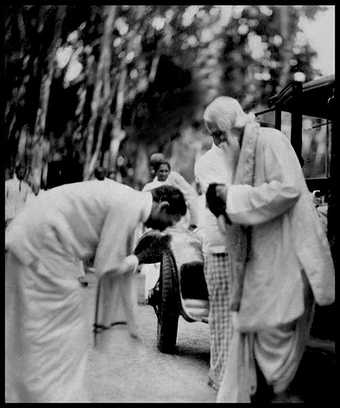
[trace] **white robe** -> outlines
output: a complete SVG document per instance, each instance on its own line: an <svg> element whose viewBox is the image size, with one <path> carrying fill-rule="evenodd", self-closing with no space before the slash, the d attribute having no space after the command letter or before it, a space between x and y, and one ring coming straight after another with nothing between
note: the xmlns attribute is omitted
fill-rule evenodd
<svg viewBox="0 0 340 408"><path fill-rule="evenodd" d="M226 210L231 222L242 225L252 226L250 255L246 267L240 311L235 315L233 342L227 369L217 397L217 402L250 402L250 397L256 386L254 375L254 354L268 383L272 385L275 392L281 392L288 386L296 371L306 343L313 314L313 304L314 300L321 305L331 304L334 300L335 280L334 266L326 236L321 225L305 182L303 173L289 140L278 130L267 128L261 128L257 140L255 154L255 177L253 186L245 184L232 185L228 188Z"/></svg>
<svg viewBox="0 0 340 408"><path fill-rule="evenodd" d="M6 236L7 261L6 268L6 357L6 399L10 402L28 402L87 401L84 380L88 340L83 325L93 316L84 316L80 284L78 278L81 274L82 260L95 255L95 272L99 278L108 279L107 271L111 271L111 279L123 280L115 272L133 249L134 232L139 223L144 222L150 214L152 202L151 194L136 191L119 183L104 183L100 181L89 181L65 185L49 190L28 205L13 222ZM103 297L100 303L113 305ZM124 285L130 291L131 283Z"/></svg>
<svg viewBox="0 0 340 408"><path fill-rule="evenodd" d="M327 238L322 227L305 182L302 170L289 140L280 132L275 129L262 128L256 146L255 185L230 185L227 195L227 214L233 223L252 226L250 259L247 264L241 306L238 318L240 329L248 331L264 329L287 323L302 315L304 309L303 280L301 274L302 268L305 272L317 303L321 305L332 304L335 296L335 272Z"/></svg>

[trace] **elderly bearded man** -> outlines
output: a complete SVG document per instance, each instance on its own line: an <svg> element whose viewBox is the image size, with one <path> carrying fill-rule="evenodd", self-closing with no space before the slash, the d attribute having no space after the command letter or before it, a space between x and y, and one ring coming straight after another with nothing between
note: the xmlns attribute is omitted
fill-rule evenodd
<svg viewBox="0 0 340 408"><path fill-rule="evenodd" d="M186 212L184 197L180 191L170 186L162 186L149 192L140 192L113 181L109 183L95 180L65 185L51 189L26 207L13 222L6 238L7 257L6 262L6 402L71 402L88 400L84 379L87 360L88 339L86 335L87 317L83 310L82 287L78 279L84 259L95 256L94 266L101 285L107 276L129 275L136 271L139 260L132 252L136 227L141 223L151 228L163 230L177 222ZM110 303L110 299L103 299L104 303ZM107 291L109 297L113 292Z"/></svg>
<svg viewBox="0 0 340 408"><path fill-rule="evenodd" d="M232 308L236 311L234 315L234 332L226 368L217 397L217 402L249 402L256 389L256 377L255 362L273 392L273 400L283 401L289 399L289 386L294 377L303 354L308 337L313 315L314 300L320 305L329 305L334 301L335 283L334 267L327 239L317 215L297 157L287 137L277 129L261 128L255 121L253 116L245 113L235 99L227 97L218 97L205 109L204 118L207 128L219 143L220 148L235 156L235 170L231 185L210 185L207 192L207 203L214 215L225 220L224 229L239 225L239 230L234 230L234 239L228 241L233 273L232 289L234 293Z"/></svg>

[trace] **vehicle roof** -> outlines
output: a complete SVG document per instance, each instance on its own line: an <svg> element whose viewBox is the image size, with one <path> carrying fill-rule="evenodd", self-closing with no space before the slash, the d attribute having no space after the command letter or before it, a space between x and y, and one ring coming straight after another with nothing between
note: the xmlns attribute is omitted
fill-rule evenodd
<svg viewBox="0 0 340 408"><path fill-rule="evenodd" d="M300 110L302 114L330 119L335 118L335 97L334 93L335 87L335 75L330 75L302 84L302 93L299 98L298 91L299 87L301 87L301 83L293 82L288 85L277 94L269 99L269 106L274 106L284 111L293 112Z"/></svg>

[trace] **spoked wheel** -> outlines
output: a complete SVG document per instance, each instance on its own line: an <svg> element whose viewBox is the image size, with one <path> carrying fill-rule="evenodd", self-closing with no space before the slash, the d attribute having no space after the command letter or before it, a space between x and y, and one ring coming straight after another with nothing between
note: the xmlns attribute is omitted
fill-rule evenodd
<svg viewBox="0 0 340 408"><path fill-rule="evenodd" d="M176 344L180 308L179 285L176 270L176 264L171 251L164 251L161 263L159 286L159 305L158 309L157 344L158 349L162 352L171 354L174 352Z"/></svg>

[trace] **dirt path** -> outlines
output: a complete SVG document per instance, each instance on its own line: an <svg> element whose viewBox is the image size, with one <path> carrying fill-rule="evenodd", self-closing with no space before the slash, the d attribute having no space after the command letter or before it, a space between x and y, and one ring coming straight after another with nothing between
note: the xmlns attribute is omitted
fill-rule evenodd
<svg viewBox="0 0 340 408"><path fill-rule="evenodd" d="M209 334L208 325L203 323L189 323L180 318L178 332L177 351L175 355L162 354L156 348L156 317L151 306L138 306L140 333L140 340L133 339L129 335L125 326L116 326L106 333L104 345L99 349L90 348L89 365L88 371L90 396L93 402L215 402L216 394L207 384L207 378L209 363ZM90 314L93 309L94 295L94 286L90 285L87 291L86 304Z"/></svg>

